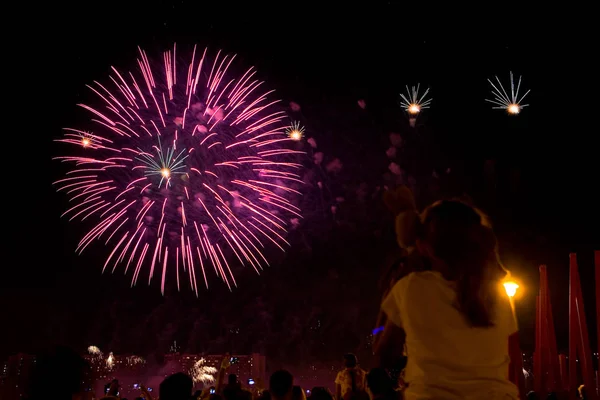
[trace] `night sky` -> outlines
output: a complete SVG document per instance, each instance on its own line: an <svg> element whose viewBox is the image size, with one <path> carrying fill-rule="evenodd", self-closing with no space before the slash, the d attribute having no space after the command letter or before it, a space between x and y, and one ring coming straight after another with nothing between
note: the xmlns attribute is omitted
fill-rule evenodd
<svg viewBox="0 0 600 400"><path fill-rule="evenodd" d="M461 175L459 190L479 199L484 187L483 162L491 158L497 161L498 183L497 196L483 206L497 225L506 264L523 280L527 289L518 308L525 348L532 345L537 266L543 263L549 267L558 336L566 344L568 252L578 251L588 313L593 313L592 250L600 248L599 180L597 109L590 84L598 78L590 60L597 50L583 20L548 10L534 18L524 10L515 9L505 18L490 10L452 10L443 17L390 2L363 2L356 6L299 2L262 6L222 1L209 6L187 0L158 2L154 5L113 5L108 2L46 7L35 11L23 9L13 35L6 37L4 84L5 147L6 177L3 194L5 248L0 279L0 320L3 326L0 356L21 351L32 351L59 340L76 347L88 344L88 320L97 318L102 305L117 298L134 305L130 309L142 314L163 301L157 287L128 289L128 281L119 276L100 276L105 253L99 247L81 258L73 254L81 229L59 219L67 201L50 186L61 174L51 157L59 151L52 140L81 116L74 105L88 96L83 85L95 79L105 79L111 65L126 69L133 66L138 44L150 52L161 51L175 41L183 47L195 44L237 53L245 65L253 65L287 105L291 100L301 105L309 136L314 137L350 169L375 169L376 174L357 177L377 186L376 177L386 173L387 134L407 125L397 104L398 93L417 81L431 87L434 102L422 119L432 143L425 156L436 158L438 166L451 166ZM497 74L505 81L510 70L524 77L523 85L531 90L526 102L532 105L512 119L483 101L489 95L487 79ZM316 252L292 273L282 257L278 271L268 270L265 279L250 277L241 284L271 291L274 284L317 271L337 256ZM242 289L229 295L216 290L215 298L240 308ZM372 263L353 266L378 276L384 256L377 256ZM353 129L352 122L366 112L373 131ZM391 242L389 228L376 251L387 252ZM181 294L183 307L192 307L196 299ZM203 305L210 307L212 294L201 294ZM358 99L366 100L366 111L357 106ZM367 250L355 250L369 260ZM328 298L314 298L313 302L327 302Z"/></svg>

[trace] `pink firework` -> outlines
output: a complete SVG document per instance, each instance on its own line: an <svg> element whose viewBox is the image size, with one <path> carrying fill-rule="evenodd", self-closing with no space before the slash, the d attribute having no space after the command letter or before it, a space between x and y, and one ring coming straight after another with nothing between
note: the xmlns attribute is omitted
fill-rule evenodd
<svg viewBox="0 0 600 400"><path fill-rule="evenodd" d="M91 228L78 244L77 252L81 253L95 240L107 245L110 251L103 268L114 271L119 267L132 276L131 285L135 285L141 275L147 277L149 285L155 275L159 275L163 294L167 278L176 280L178 289L182 279L189 280L190 287L198 296L198 280L207 287L212 271L230 288L237 285L233 271L236 265L250 266L258 273L268 263L266 255L271 247L283 250L289 244L285 238L291 220L301 216L297 203L300 164L294 161L300 152L285 147L292 141L286 134L286 114L275 107L278 101L269 99L252 67L239 77L228 74L236 55L223 55L219 51L213 61L208 61L206 48L202 53L194 51L186 62L176 61L176 46L171 50L164 52L160 70L155 70L146 52L140 49L136 72L122 72L113 67L107 83L95 82L88 86L97 102L79 105L91 118L90 126L85 129L66 128L63 139L57 140L70 145L74 155L55 158L74 166L65 178L55 182L59 191L67 193L71 207L62 215L72 220L91 221Z"/></svg>

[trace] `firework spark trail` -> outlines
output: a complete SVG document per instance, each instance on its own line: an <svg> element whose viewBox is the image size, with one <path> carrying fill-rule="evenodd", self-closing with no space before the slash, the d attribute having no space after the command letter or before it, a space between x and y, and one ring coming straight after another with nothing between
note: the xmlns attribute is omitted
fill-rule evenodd
<svg viewBox="0 0 600 400"><path fill-rule="evenodd" d="M260 92L265 83L257 79L255 68L250 68L238 78L231 76L235 56L219 53L209 62L206 49L198 53L195 46L188 62L177 61L175 48L162 53L162 63L154 63L142 49L138 48L137 70L123 73L113 66L107 83L95 82L87 86L96 102L77 104L91 117L87 129L65 128L64 137L55 141L70 146L71 154L54 159L73 165L66 177L54 182L58 191L65 192L69 198L69 208L61 215L74 220L96 220L75 249L80 254L93 242L100 240L110 246L103 270L110 265L113 272L122 264L125 275L131 270L131 286L146 270L149 285L155 275L160 276L160 288L164 295L166 280L173 278L180 288L180 280L188 275L191 290L198 294L198 278L208 288L211 266L217 276L230 288L238 286L233 272L237 266L249 266L258 273L268 263L265 255L269 247L282 249L289 244L285 239L291 217L301 217L298 202L301 164L293 161L304 152L287 149L288 145L302 138L303 128L296 123L286 125L284 112L276 110L276 101L268 99L272 91ZM160 64L162 71L154 70Z"/></svg>
<svg viewBox="0 0 600 400"><path fill-rule="evenodd" d="M194 383L202 382L204 384L214 383L215 379L214 375L219 371L216 368L205 365L207 361L203 358L198 359L193 366L189 371L189 375L193 378Z"/></svg>
<svg viewBox="0 0 600 400"><path fill-rule="evenodd" d="M528 106L528 104L520 104L531 90L526 91L521 97L519 94L522 76L520 76L515 90L514 81L512 70L510 73L510 96L497 76L495 77L497 84L488 79L488 81L492 87L492 94L495 99L485 99L494 105L493 109L505 109L510 114L514 115L519 114L522 108Z"/></svg>
<svg viewBox="0 0 600 400"><path fill-rule="evenodd" d="M291 125L287 127L286 131L286 135L293 140L298 141L302 139L304 135L305 128L301 126L299 122L298 121L294 121ZM276 140L280 140L282 139L278 139Z"/></svg>
<svg viewBox="0 0 600 400"><path fill-rule="evenodd" d="M401 93L400 96L401 99L400 104L410 115L415 115L419 114L421 110L429 108L432 101L432 98L426 99L426 97L430 90L428 87L422 95L419 95L420 85L421 84L417 84L417 87L413 86L409 89L406 85L406 90L407 94L405 95Z"/></svg>
<svg viewBox="0 0 600 400"><path fill-rule="evenodd" d="M109 355L105 361L107 370L109 370L109 371L113 369L115 364L115 358L112 351L111 353L110 351Z"/></svg>

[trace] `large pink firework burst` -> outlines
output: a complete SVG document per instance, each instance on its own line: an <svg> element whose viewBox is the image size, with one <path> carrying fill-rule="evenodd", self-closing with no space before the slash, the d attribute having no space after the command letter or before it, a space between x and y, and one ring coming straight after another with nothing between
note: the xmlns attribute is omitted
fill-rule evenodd
<svg viewBox="0 0 600 400"><path fill-rule="evenodd" d="M61 142L67 143L75 154L56 158L74 166L64 179L55 182L58 190L68 194L70 206L63 215L72 220L95 221L78 244L77 252L82 253L94 240L109 245L110 252L102 269L115 271L121 264L132 277L131 284L135 285L142 273L151 282L155 275L160 275L162 293L168 276L175 278L179 289L181 279L187 277L192 290L198 295L198 280L207 287L212 271L230 288L237 285L233 271L235 265L251 266L257 273L268 263L266 254L271 246L283 250L289 244L285 239L290 219L301 217L297 202L300 164L294 162L298 152L285 146L294 140L285 135L286 115L274 106L279 101L267 99L272 91L264 92L263 83L255 78L255 71L252 67L239 77L231 77L229 71L235 56L218 53L212 61L208 61L206 48L202 53L195 50L185 63L176 61L176 46L163 53L162 68L154 70L146 52L139 48L138 70L125 73L113 67L109 82L88 85L98 103L79 104L91 117L90 130L67 128Z"/></svg>

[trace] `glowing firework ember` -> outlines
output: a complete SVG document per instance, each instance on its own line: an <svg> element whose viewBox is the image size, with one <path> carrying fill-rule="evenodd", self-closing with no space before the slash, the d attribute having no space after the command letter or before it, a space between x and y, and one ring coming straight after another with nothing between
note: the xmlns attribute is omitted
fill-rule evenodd
<svg viewBox="0 0 600 400"><path fill-rule="evenodd" d="M417 87L413 86L409 89L408 85L406 88L406 95L400 94L401 99L400 104L411 116L415 116L420 113L424 109L429 108L432 101L432 98L426 99L426 97L429 92L429 88L421 95L419 97L420 84L417 84Z"/></svg>
<svg viewBox="0 0 600 400"><path fill-rule="evenodd" d="M135 285L141 274L147 276L149 285L155 275L159 275L163 294L167 277L173 277L179 289L181 279L187 279L192 290L198 295L198 280L207 287L211 270L230 288L237 285L233 272L236 265L250 266L258 273L268 263L266 255L270 248L284 249L289 244L285 238L291 218L301 218L300 210L295 204L300 193L291 186L301 184L300 164L293 161L300 152L284 147L297 138L287 135L284 112L274 108L277 102L269 99L253 68L238 77L229 75L236 55L222 55L220 50L211 62L207 57L207 51L193 53L185 62L177 59L175 46L172 51L163 52L162 68L157 71L146 53L140 48L136 71L124 72L113 67L109 82L88 85L98 103L79 104L90 116L92 131L66 127L64 138L57 141L71 145L72 155L55 158L74 165L65 178L55 182L58 190L68 193L70 206L63 216L84 221L96 220L78 244L77 252L81 253L95 240L111 246L103 269L114 272L120 264L126 274L131 274L131 285Z"/></svg>
<svg viewBox="0 0 600 400"><path fill-rule="evenodd" d="M409 109L407 111L411 114L416 114L420 112L421 108L418 104L412 104L407 108Z"/></svg>
<svg viewBox="0 0 600 400"><path fill-rule="evenodd" d="M190 369L189 373L195 383L201 382L204 384L209 384L215 382L214 374L218 373L216 368L205 365L206 359L202 358L195 362L194 366Z"/></svg>
<svg viewBox="0 0 600 400"><path fill-rule="evenodd" d="M519 114L522 108L528 106L528 104L520 104L530 91L529 89L523 96L519 97L519 93L521 84L521 75L519 78L516 89L514 85L513 73L510 71L510 97L497 76L496 77L497 85L489 79L488 80L492 87L492 94L494 98L493 100L487 99L485 100L494 104L494 109L505 109L509 114L514 115Z"/></svg>
<svg viewBox="0 0 600 400"><path fill-rule="evenodd" d="M102 353L98 347L93 345L88 347L88 353L92 355L97 355L101 356L102 354Z"/></svg>
<svg viewBox="0 0 600 400"><path fill-rule="evenodd" d="M115 363L115 359L113 353L111 352L110 351L109 355L106 360L106 367L109 371L110 370L114 367Z"/></svg>
<svg viewBox="0 0 600 400"><path fill-rule="evenodd" d="M299 122L295 121L286 129L286 133L289 138L295 141L298 141L302 139L305 131L304 127L300 126Z"/></svg>
<svg viewBox="0 0 600 400"><path fill-rule="evenodd" d="M64 134L64 138L56 141L67 143L74 144L84 148L101 148L100 142L99 138L92 134L88 132L71 129L65 129L66 133Z"/></svg>

